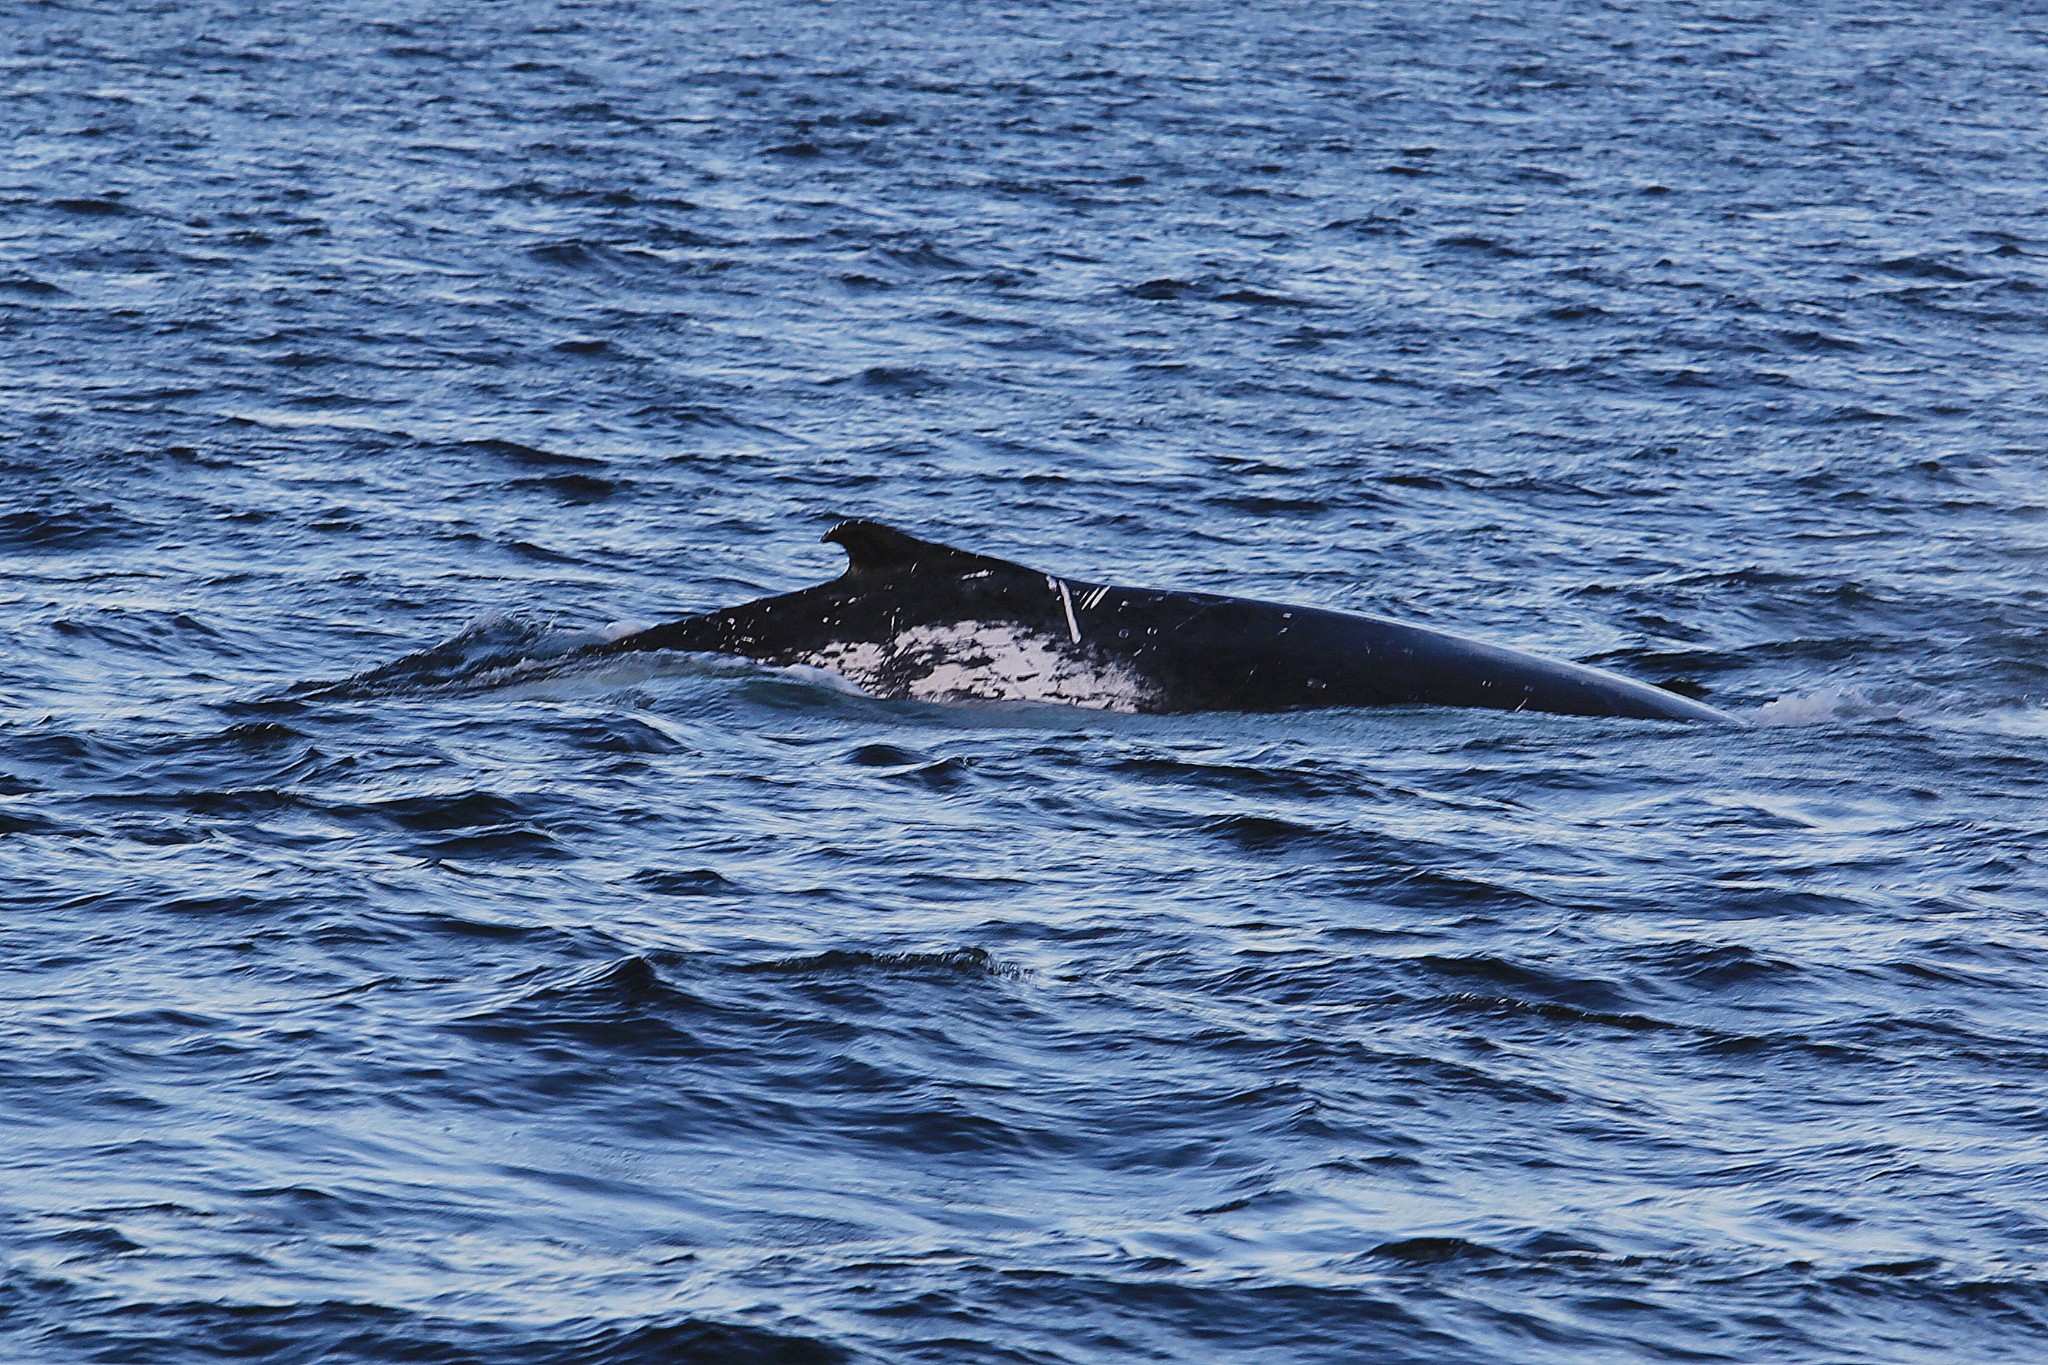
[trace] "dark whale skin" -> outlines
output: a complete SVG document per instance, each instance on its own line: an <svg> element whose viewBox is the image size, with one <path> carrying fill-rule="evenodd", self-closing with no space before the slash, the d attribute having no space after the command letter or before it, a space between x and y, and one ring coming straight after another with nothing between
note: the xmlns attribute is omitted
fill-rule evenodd
<svg viewBox="0 0 2048 1365"><path fill-rule="evenodd" d="M1021 565L920 540L875 522L854 519L837 525L823 537L846 548L850 562L843 576L822 585L670 622L581 651L588 656L668 649L738 655L773 665L805 664L856 646L888 647L919 627L944 629L966 623L1000 623L1044 639L1080 663L1116 668L1144 684L1128 709L1157 712L1218 711L1264 712L1326 707L1453 706L1605 717L1735 723L1735 717L1686 697L1596 668L1546 658L1380 617L1201 593L1119 587L1054 576ZM936 661L913 650L880 663L863 682L877 696L907 696Z"/></svg>

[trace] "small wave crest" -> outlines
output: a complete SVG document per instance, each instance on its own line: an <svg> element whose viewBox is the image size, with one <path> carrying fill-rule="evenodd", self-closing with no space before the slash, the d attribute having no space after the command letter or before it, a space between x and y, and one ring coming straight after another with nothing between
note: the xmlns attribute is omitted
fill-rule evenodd
<svg viewBox="0 0 2048 1365"><path fill-rule="evenodd" d="M375 696L430 690L499 673L527 664L548 661L611 638L602 632L561 630L508 612L481 617L443 641L335 682L308 682L292 690L301 695Z"/></svg>
<svg viewBox="0 0 2048 1365"><path fill-rule="evenodd" d="M768 680L791 682L805 689L854 696L867 696L856 683L837 671L810 666L765 667L742 658L668 651L652 651L579 658L586 648L615 641L647 628L644 623L620 621L596 629L568 630L514 613L498 613L477 619L442 641L342 679L305 682L290 689L296 698L365 698L509 688L550 693L567 679L586 686L593 681L608 690L652 677L686 673L767 675Z"/></svg>

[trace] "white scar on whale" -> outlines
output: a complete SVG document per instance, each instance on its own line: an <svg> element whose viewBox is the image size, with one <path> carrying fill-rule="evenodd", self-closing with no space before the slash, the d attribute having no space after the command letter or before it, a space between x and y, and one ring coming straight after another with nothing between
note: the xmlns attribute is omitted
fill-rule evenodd
<svg viewBox="0 0 2048 1365"><path fill-rule="evenodd" d="M1153 688L1135 671L1072 647L1071 643L1009 623L966 621L908 628L884 643L860 642L831 645L803 655L797 662L841 674L866 690L927 701L979 700L1058 703L1114 711L1139 712L1155 700Z"/></svg>

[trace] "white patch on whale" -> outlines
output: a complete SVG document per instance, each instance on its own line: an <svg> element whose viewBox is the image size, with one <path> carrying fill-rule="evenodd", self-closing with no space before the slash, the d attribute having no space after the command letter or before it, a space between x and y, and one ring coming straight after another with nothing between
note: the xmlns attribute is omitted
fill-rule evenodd
<svg viewBox="0 0 2048 1365"><path fill-rule="evenodd" d="M1153 699L1154 689L1137 673L1064 640L1004 623L970 621L908 628L886 643L861 642L832 645L805 655L794 662L839 673L874 695L933 701L977 700L1052 703L1115 711L1138 711Z"/></svg>

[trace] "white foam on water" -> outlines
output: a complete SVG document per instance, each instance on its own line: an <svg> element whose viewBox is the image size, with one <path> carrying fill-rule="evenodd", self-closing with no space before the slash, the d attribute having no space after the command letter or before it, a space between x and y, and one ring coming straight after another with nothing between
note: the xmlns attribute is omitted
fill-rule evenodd
<svg viewBox="0 0 2048 1365"><path fill-rule="evenodd" d="M843 672L832 669L804 664L793 664L777 671L798 681L836 692L856 696L871 696L854 679Z"/></svg>
<svg viewBox="0 0 2048 1365"><path fill-rule="evenodd" d="M1780 697L1758 708L1752 719L1760 725L1794 726L1820 724L1840 720L1899 718L1902 713L1896 708L1871 702L1854 688L1832 687L1811 694Z"/></svg>

